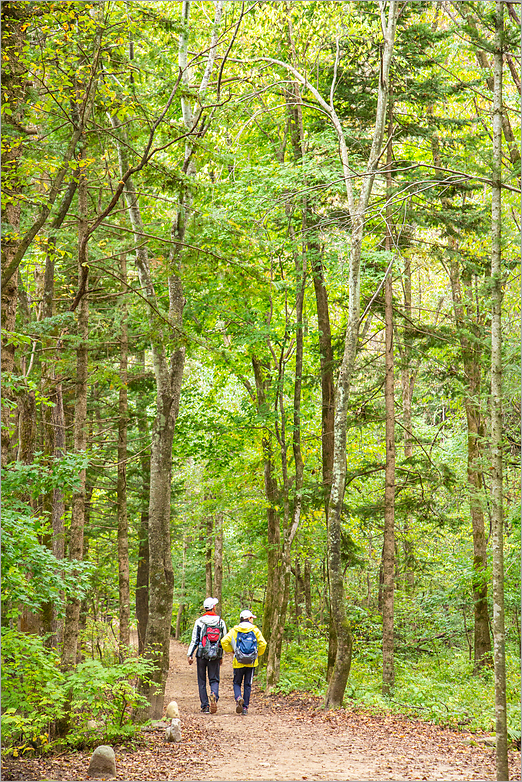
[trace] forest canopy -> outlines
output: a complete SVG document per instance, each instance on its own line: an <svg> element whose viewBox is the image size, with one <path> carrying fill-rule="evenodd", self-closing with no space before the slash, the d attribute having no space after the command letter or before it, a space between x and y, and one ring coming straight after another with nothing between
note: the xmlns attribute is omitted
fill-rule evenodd
<svg viewBox="0 0 522 782"><path fill-rule="evenodd" d="M15 748L39 736L85 738L87 721L104 713L108 730L132 732L134 723L161 716L171 635L186 642L206 596L213 594L229 623L247 606L255 612L269 647L258 678L270 693L301 689L321 695L327 708L339 708L347 700L415 713L450 725L497 731L497 754L521 734L518 707L520 640L520 4L505 2L188 1L2 2L2 450L3 510L2 625L5 743ZM91 681L109 698L80 697Z"/></svg>

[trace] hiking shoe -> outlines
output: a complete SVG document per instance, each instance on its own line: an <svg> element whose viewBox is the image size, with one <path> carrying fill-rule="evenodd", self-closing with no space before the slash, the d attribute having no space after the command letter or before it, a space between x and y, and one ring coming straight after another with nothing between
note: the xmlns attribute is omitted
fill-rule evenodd
<svg viewBox="0 0 522 782"><path fill-rule="evenodd" d="M247 707L243 707L242 711L242 715L245 716L249 715L248 714L248 709Z"/></svg>
<svg viewBox="0 0 522 782"><path fill-rule="evenodd" d="M208 705L206 706L201 708L201 713L204 714L209 714L210 712L209 706Z"/></svg>
<svg viewBox="0 0 522 782"><path fill-rule="evenodd" d="M238 714L242 714L243 712L243 705L244 701L241 697L237 699L236 704L236 713Z"/></svg>
<svg viewBox="0 0 522 782"><path fill-rule="evenodd" d="M209 709L210 713L215 714L217 711L217 701L215 693L211 693L210 696L210 707Z"/></svg>

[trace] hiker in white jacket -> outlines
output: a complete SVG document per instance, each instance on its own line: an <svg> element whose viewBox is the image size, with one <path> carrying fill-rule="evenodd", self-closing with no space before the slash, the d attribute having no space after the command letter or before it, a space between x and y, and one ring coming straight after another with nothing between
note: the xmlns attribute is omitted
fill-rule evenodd
<svg viewBox="0 0 522 782"><path fill-rule="evenodd" d="M202 714L216 713L219 696L220 668L223 652L220 642L221 638L227 633L226 625L223 619L215 612L214 608L218 602L217 598L207 597L203 605L205 613L195 622L187 655L189 666L193 663L194 652L196 654L198 687ZM207 691L207 675L210 688L210 700Z"/></svg>

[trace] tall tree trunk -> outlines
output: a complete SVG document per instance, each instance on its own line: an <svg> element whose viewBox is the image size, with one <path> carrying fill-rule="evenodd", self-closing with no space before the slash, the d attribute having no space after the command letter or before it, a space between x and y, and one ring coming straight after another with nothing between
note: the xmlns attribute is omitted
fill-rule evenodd
<svg viewBox="0 0 522 782"><path fill-rule="evenodd" d="M212 556L213 552L212 548L213 540L213 530L214 522L213 515L209 513L204 523L204 529L205 535L204 539L205 547L205 584L206 596L213 596L212 562Z"/></svg>
<svg viewBox="0 0 522 782"><path fill-rule="evenodd" d="M66 433L62 386L61 382L56 380L56 361L51 360L42 369L42 375L46 375L46 381L50 388L43 390L43 395L48 396L53 405L50 409L46 407L43 412L48 453L55 459L63 457L66 452ZM51 539L52 554L60 561L64 558L65 541L64 526L65 503L62 488L56 486L45 500L50 510L52 534ZM48 240L47 244L41 312L42 319L50 318L54 315L55 272L56 234L52 233ZM49 604L47 611L49 618L49 633L48 643L49 647L57 647L62 643L63 627L63 620L58 617L56 604ZM52 224L53 233L59 230L64 220L77 187L78 175L76 170L72 184L67 190L66 196L58 214ZM59 340L56 349L57 353L63 349L61 340Z"/></svg>
<svg viewBox="0 0 522 782"><path fill-rule="evenodd" d="M303 592L302 584L301 567L299 557L296 557L294 565L294 593L295 615L295 622L298 628L299 626L301 615L301 607Z"/></svg>
<svg viewBox="0 0 522 782"><path fill-rule="evenodd" d="M138 651L141 656L144 652L149 610L149 531L148 527L150 494L150 452L146 447L142 452L140 457L142 481L140 521L138 533L138 558L136 578L136 610L138 641ZM138 414L138 427L140 435L140 441L148 443L149 433L146 420L143 414Z"/></svg>
<svg viewBox="0 0 522 782"><path fill-rule="evenodd" d="M312 609L313 611L312 602L311 577L311 566L309 557L305 558L304 566L303 583L304 589L305 605L308 624L312 624Z"/></svg>
<svg viewBox="0 0 522 782"><path fill-rule="evenodd" d="M482 465L485 428L480 402L481 382L481 359L484 336L484 324L482 315L477 307L477 299L472 286L472 275L464 263L462 272L456 258L457 240L450 236L450 243L453 251L449 263L453 311L460 344L466 385L464 400L467 423L467 475L474 553L473 567L474 639L474 673L491 664L491 643L487 597L486 571L487 567L487 551L482 503L483 481ZM432 151L435 164L442 168L439 140L435 135L432 140ZM442 203L447 209L451 206L449 199L443 198Z"/></svg>
<svg viewBox="0 0 522 782"><path fill-rule="evenodd" d="M487 552L482 502L483 486L483 473L482 468L485 427L480 405L481 377L481 359L483 339L482 325L479 321L480 315L475 312L476 304L470 274L462 275L464 286L461 285L459 264L454 259L450 264L450 275L454 314L460 341L466 386L464 401L467 421L467 477L472 527L474 554L473 600L474 604L474 673L477 674L483 667L492 665L492 653L487 596Z"/></svg>
<svg viewBox="0 0 522 782"><path fill-rule="evenodd" d="M143 654L145 647L145 638L149 616L149 513L150 491L150 452L148 447L143 447L140 456L142 486L141 490L141 499L140 522L138 530L138 562L136 570L136 618L138 626L138 653ZM149 431L146 418L143 414L138 414L138 430L140 434L140 443L148 445ZM145 366L145 352L143 358L143 366Z"/></svg>
<svg viewBox="0 0 522 782"><path fill-rule="evenodd" d="M151 332L151 340L157 392L157 413L154 426L151 449L151 476L149 518L149 612L145 642L145 655L155 663L155 670L148 680L140 680L139 691L149 700L149 707L138 710L135 715L138 720L160 717L163 711L163 699L169 666L169 649L174 580L171 555L170 532L170 511L173 437L179 406L185 355L185 348L180 336L183 320L184 299L180 265L186 229L191 212L192 198L191 190L187 186L181 194L177 214L172 225L168 260L169 326L167 335L163 323L156 322ZM182 27L179 44L179 65L186 93L181 98L182 117L188 133L194 132L203 110L203 103L217 52L218 31L223 9L223 0L215 2L215 20L205 69L198 93L200 103L196 109L192 108L189 95L190 75L187 56L188 46L190 0L183 0L181 11ZM150 269L147 247L142 245L143 225L136 191L131 177L127 176L124 189L136 245L136 261L140 283L146 298L152 305L151 312L157 312L158 306ZM187 142L182 172L191 179L196 174L193 159L194 147ZM123 144L118 145L121 170L125 172L129 171ZM175 345L169 359L165 354L165 344ZM117 127L119 123L113 119L113 124Z"/></svg>
<svg viewBox="0 0 522 782"><path fill-rule="evenodd" d="M406 321L403 340L401 367L401 389L403 420L403 450L405 460L410 460L413 456L412 411L413 392L415 380L415 374L412 364L412 295L411 272L411 259L407 253L404 259L403 284L403 304ZM407 592L412 593L414 586L414 562L415 558L410 515L406 512L403 526L404 540L403 544L404 556L404 571L405 585Z"/></svg>
<svg viewBox="0 0 522 782"><path fill-rule="evenodd" d="M14 260L19 244L21 205L24 182L21 166L25 134L20 132L24 116L27 73L22 54L25 42L24 25L32 10L29 4L14 2L3 2L1 6L2 22L2 50L4 58L2 72L2 88L3 98L12 110L11 118L5 116L2 132L2 182L4 195L8 196L2 202L2 216L3 230L1 267L2 271L1 304L2 347L1 360L4 385L2 396L1 464L3 468L13 457L11 450L11 436L13 424L10 402L13 398L7 386L7 380L14 370L15 344L9 340L9 333L15 330L18 289L18 270L14 272L8 281L4 282L4 274Z"/></svg>
<svg viewBox="0 0 522 782"><path fill-rule="evenodd" d="M288 605L291 565L291 549L301 521L302 499L301 493L303 484L304 465L301 448L301 410L303 355L303 317L307 259L304 244L300 256L296 254L295 263L296 285L296 349L293 409L293 427L292 442L295 470L295 492L292 516L285 527L281 555L281 566L271 634L271 642L268 652L266 683L268 693L279 681L282 643ZM285 495L289 490L285 485Z"/></svg>
<svg viewBox="0 0 522 782"><path fill-rule="evenodd" d="M393 306L392 266L388 271L384 286L385 314L385 369L386 445L385 487L384 510L384 535L382 565L383 580L382 611L383 633L383 670L382 691L383 695L391 695L395 682L394 659L394 589L395 567L395 534L394 530L395 520L394 508L395 496L395 408L394 385ZM391 120L387 153L387 182L388 200L391 196L392 126ZM389 253L393 253L391 214L388 202L387 211L386 248Z"/></svg>
<svg viewBox="0 0 522 782"><path fill-rule="evenodd" d="M127 436L128 414L127 370L128 358L127 307L126 303L127 285L127 260L124 253L120 259L120 273L122 284L121 322L120 333L120 378L121 386L119 392L117 491L118 541L119 610L119 650L120 662L129 654L130 639L130 599L129 566L128 519L127 510Z"/></svg>
<svg viewBox="0 0 522 782"><path fill-rule="evenodd" d="M502 257L501 239L502 197L501 189L502 143L502 79L504 22L503 18L504 4L501 0L496 0L493 111L492 190L492 207L491 224L492 242L491 265L491 434L491 495L493 574L493 626L495 683L496 751L496 762L497 780L504 782L509 779L507 745L505 640L503 537L503 504L502 413Z"/></svg>
<svg viewBox="0 0 522 782"><path fill-rule="evenodd" d="M76 353L76 390L74 424L74 449L76 453L85 452L87 441L87 400L88 366L89 308L86 282L86 292L80 302L78 309L78 329L80 340ZM70 561L81 561L83 557L83 544L85 520L86 472L85 468L80 471L80 488L74 491L72 499L72 509L68 549ZM62 655L62 667L67 670L71 669L76 663L78 641L80 602L78 597L69 597L66 608ZM80 168L78 190L78 211L79 215L78 232L79 247L81 247L87 228L87 201L88 197L87 182L84 168ZM84 270L79 263L78 275L80 280L84 275ZM79 161L85 159L85 150L83 147L79 154Z"/></svg>
<svg viewBox="0 0 522 782"><path fill-rule="evenodd" d="M337 130L346 180L347 193L352 223L352 233L349 270L348 322L346 330L343 357L339 373L336 393L334 427L334 455L332 479L328 516L329 575L331 610L337 633L337 648L336 659L325 700L325 708L337 708L341 706L351 665L352 638L346 612L346 603L344 591L344 570L341 557L341 520L343 508L346 476L346 430L350 385L356 359L360 317L360 266L365 216L381 151L386 117L389 87L389 73L393 52L397 15L397 2L390 0L388 7L388 19L384 26L384 11L381 5L384 39L375 122L372 145L358 203L354 204L351 182L351 172L344 133L337 117L329 106L329 112Z"/></svg>
<svg viewBox="0 0 522 782"><path fill-rule="evenodd" d="M262 631L269 648L274 614L274 603L275 595L278 591L279 573L280 527L279 513L277 508L279 499L279 490L275 472L271 433L267 428L263 435L262 442L264 469L264 486L267 503L267 575L266 596L264 608ZM257 408L261 415L265 415L269 412L266 396L269 380L264 377L261 362L253 355L252 362L256 387ZM260 664L266 664L267 653L261 659Z"/></svg>
<svg viewBox="0 0 522 782"><path fill-rule="evenodd" d="M186 558L189 542L186 532L183 537L182 564L182 574L181 581L180 600L176 620L175 639L179 641L181 634L181 624L186 596L185 592L186 572Z"/></svg>
<svg viewBox="0 0 522 782"><path fill-rule="evenodd" d="M224 515L222 511L218 511L215 518L214 547L214 580L213 595L219 602L219 611L223 615L222 592L223 570L223 527Z"/></svg>

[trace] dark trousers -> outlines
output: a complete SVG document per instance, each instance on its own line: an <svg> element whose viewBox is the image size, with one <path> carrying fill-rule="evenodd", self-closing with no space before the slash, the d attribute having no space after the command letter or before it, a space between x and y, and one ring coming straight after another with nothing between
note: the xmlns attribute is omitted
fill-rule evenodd
<svg viewBox="0 0 522 782"><path fill-rule="evenodd" d="M219 698L220 664L220 660L208 660L196 657L197 669L197 675L199 694L202 709L209 706L209 702L206 685L207 673L211 692L215 694L217 701Z"/></svg>
<svg viewBox="0 0 522 782"><path fill-rule="evenodd" d="M241 696L241 686L243 682L243 691L244 707L248 708L250 699L253 675L253 667L244 667L233 668L233 683L234 695L236 702Z"/></svg>

